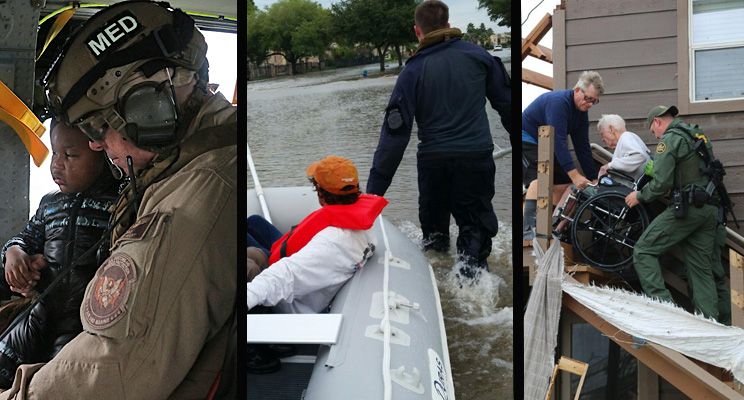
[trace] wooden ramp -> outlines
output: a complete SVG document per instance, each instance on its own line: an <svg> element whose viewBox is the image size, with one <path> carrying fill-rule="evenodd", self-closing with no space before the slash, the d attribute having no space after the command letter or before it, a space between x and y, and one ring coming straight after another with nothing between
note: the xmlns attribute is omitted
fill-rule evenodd
<svg viewBox="0 0 744 400"><path fill-rule="evenodd" d="M570 296L564 293L562 302L563 308L569 310L591 325L639 360L639 383L641 379L642 372L650 370L662 377L687 396L693 399L737 399L744 400L744 386L724 370L687 357L677 352L653 343L647 343L640 347L632 346L633 340L630 336L597 315ZM730 281L733 325L744 328L744 251L744 238L728 229L727 246L724 258L728 258L730 266ZM575 282L611 286L616 285L612 275L579 263L571 246L562 243L564 250L565 272L569 274L566 279ZM552 213L552 187L538 188L538 206L537 231L542 247L547 250L549 240L545 239L551 230L550 217ZM525 287L531 286L536 268L533 248L526 241L523 245L523 282ZM538 151L548 159L538 158L538 163L543 162L545 167L538 169L538 182L552 182L552 158L552 151ZM664 269L664 275L666 283L683 295L687 297L687 286L685 281L669 269ZM610 154L598 146L593 145L596 161L603 164L611 158ZM658 378L654 383L651 379L645 389L639 386L639 392L653 393L653 384L656 384L656 395L648 398L658 398ZM539 138L539 146L549 145L552 150L552 137ZM548 202L540 206L540 199ZM680 264L683 260L679 260L675 263Z"/></svg>

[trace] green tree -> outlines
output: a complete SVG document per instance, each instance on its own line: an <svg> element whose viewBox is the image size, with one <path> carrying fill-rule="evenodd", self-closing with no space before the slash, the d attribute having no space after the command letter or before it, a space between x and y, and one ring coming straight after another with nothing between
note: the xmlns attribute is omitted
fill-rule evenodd
<svg viewBox="0 0 744 400"><path fill-rule="evenodd" d="M412 43L417 43L417 39L413 27L415 23L414 16L415 9L421 2L421 0L399 0L394 2L395 6L390 9L389 18L389 29L388 33L390 38L390 43L397 56L399 66L403 66L402 59L402 53L401 48L406 46L411 47Z"/></svg>
<svg viewBox="0 0 744 400"><path fill-rule="evenodd" d="M421 0L342 0L331 5L332 17L332 25L337 37L348 45L369 44L378 51L381 72L385 70L385 55L389 49L394 49L398 55L399 63L402 64L400 47L416 40L413 29L414 21L414 10Z"/></svg>
<svg viewBox="0 0 744 400"><path fill-rule="evenodd" d="M507 0L479 0L479 9L486 9L491 20L498 23L499 26L511 27L511 1Z"/></svg>
<svg viewBox="0 0 744 400"><path fill-rule="evenodd" d="M252 62L258 65L264 62L269 57L269 39L267 35L268 31L268 17L265 12L258 10L254 10L254 12L249 12L247 18L247 54L248 62Z"/></svg>
<svg viewBox="0 0 744 400"><path fill-rule="evenodd" d="M490 37L495 34L492 28L486 28L483 22L477 29L472 22L467 25L467 30L464 35L464 39L468 41L482 46L486 46L490 41Z"/></svg>
<svg viewBox="0 0 744 400"><path fill-rule="evenodd" d="M257 10L257 8L254 3L253 0L248 0L248 13L249 13L253 12Z"/></svg>
<svg viewBox="0 0 744 400"><path fill-rule="evenodd" d="M474 24L472 23L468 23L466 30L463 34L463 39L467 41L472 43L476 43L476 38L474 37L476 29Z"/></svg>
<svg viewBox="0 0 744 400"><path fill-rule="evenodd" d="M292 72L296 71L296 64L298 60L315 55L322 56L325 50L331 42L327 27L330 13L319 4L309 0L280 0L266 8L266 12L258 12L265 15L265 22L260 20L255 25L255 33L264 46L283 56L292 67ZM249 31L252 29L249 22Z"/></svg>
<svg viewBox="0 0 744 400"><path fill-rule="evenodd" d="M325 51L328 48L331 41L329 32L330 16L330 11L322 8L322 12L317 15L314 19L300 25L292 35L292 39L296 53L301 54L318 55L320 60L324 59Z"/></svg>

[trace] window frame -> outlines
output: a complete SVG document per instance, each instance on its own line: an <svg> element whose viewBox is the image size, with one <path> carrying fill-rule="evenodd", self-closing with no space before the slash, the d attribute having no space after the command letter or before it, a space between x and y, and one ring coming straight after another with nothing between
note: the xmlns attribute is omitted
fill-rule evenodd
<svg viewBox="0 0 744 400"><path fill-rule="evenodd" d="M744 111L744 98L732 99L721 99L694 101L693 91L694 85L694 72L692 68L694 50L700 50L720 48L728 48L744 46L744 41L739 41L728 43L724 46L707 44L691 47L692 35L691 19L692 7L692 0L677 0L677 47L678 69L678 106L680 113L684 115Z"/></svg>

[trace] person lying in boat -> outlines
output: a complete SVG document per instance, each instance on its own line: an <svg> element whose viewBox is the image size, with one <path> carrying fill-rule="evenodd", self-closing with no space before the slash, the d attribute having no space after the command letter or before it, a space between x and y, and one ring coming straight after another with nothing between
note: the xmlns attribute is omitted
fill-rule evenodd
<svg viewBox="0 0 744 400"><path fill-rule="evenodd" d="M337 292L370 257L377 243L376 239L370 230L374 221L388 203L382 196L361 194L359 187L357 169L349 160L341 157L330 156L309 166L306 172L318 196L318 200L322 208L312 213L282 237L277 229L260 216L248 217L248 246L261 249L252 253L257 265L266 264L270 265L247 283L247 304L249 310L258 305L272 308L277 313L316 313L325 310Z"/></svg>
<svg viewBox="0 0 744 400"><path fill-rule="evenodd" d="M643 175L645 167L651 160L651 154L643 141L636 133L626 130L624 119L616 114L603 115L598 122L598 129L601 135L601 139L609 148L614 149L612 160L600 168L599 173L600 177L607 174L610 169L622 172L637 180ZM555 208L553 216L556 221L561 212L566 215L572 216L576 208L576 201L567 201L570 194L576 195L578 191L575 186L571 185L564 192L558 204L563 206ZM568 224L568 220L563 219L553 228L556 233L562 232ZM596 188L589 186L582 191L589 196L596 194Z"/></svg>
<svg viewBox="0 0 744 400"><path fill-rule="evenodd" d="M110 215L108 210L117 200L119 183L106 165L103 153L90 150L86 136L78 129L53 121L51 128L52 159L50 166L52 175L60 190L44 195L36 212L24 230L9 240L2 249L2 263L4 270L0 280L0 297L4 300L10 299L11 291L27 295L34 293L22 302L27 303L38 292L43 292L54 279L69 267L73 260L79 260L68 277L52 288L50 293L30 311L29 315L12 328L0 343L0 388L6 389L11 387L18 365L48 362L71 340L83 330L79 312L85 290L100 264L95 251L87 251L98 245L108 225ZM3 315L5 329L14 316ZM105 252L109 249L105 245L100 247Z"/></svg>

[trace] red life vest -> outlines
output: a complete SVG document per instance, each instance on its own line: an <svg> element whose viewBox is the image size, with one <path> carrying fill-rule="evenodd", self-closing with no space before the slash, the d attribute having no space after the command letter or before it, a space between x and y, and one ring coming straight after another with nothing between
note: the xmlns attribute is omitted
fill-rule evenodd
<svg viewBox="0 0 744 400"><path fill-rule="evenodd" d="M347 205L327 205L312 213L272 245L269 261L270 265L282 258L290 256L301 249L320 231L330 226L347 229L366 230L373 226L374 221L388 203L382 196L361 194L356 203Z"/></svg>

